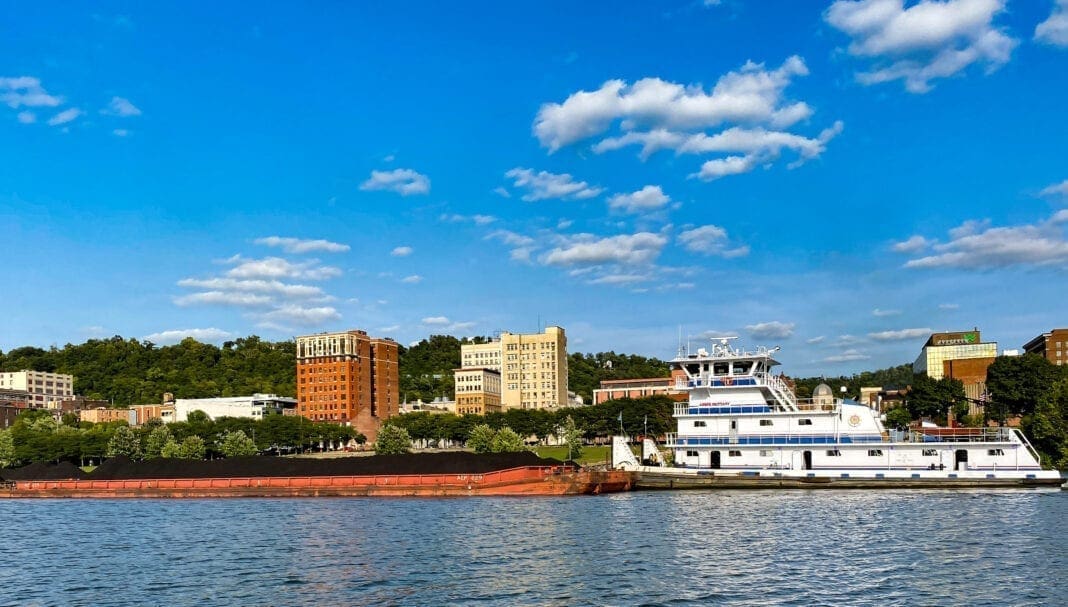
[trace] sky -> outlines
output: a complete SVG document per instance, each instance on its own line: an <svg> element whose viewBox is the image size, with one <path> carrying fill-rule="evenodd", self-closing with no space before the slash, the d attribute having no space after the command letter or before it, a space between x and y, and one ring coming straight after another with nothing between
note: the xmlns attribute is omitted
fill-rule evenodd
<svg viewBox="0 0 1068 607"><path fill-rule="evenodd" d="M746 348L781 346L782 371L797 376L849 374L913 361L931 331L981 329L984 339L1012 349L1068 320L1068 0L679 1L648 2L542 2L94 3L6 2L0 7L0 219L5 241L0 319L0 349L56 346L116 335L170 345L188 336L214 343L252 334L270 339L356 328L408 344L435 334L466 336L535 331L548 324L565 327L571 352L615 351L670 359L684 342L695 348L728 334Z"/></svg>

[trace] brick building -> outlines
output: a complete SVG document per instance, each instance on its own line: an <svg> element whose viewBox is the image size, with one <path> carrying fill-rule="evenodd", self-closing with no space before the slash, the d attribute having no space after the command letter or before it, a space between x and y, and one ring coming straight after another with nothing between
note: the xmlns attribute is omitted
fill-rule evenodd
<svg viewBox="0 0 1068 607"><path fill-rule="evenodd" d="M687 392L683 390L678 390L676 385L679 378L685 379L685 372L679 369L673 371L672 377L610 380L601 380L600 388L593 391L593 404L596 405L611 400L624 398L637 399L660 395L666 396L678 402L687 400Z"/></svg>
<svg viewBox="0 0 1068 607"><path fill-rule="evenodd" d="M1055 365L1063 365L1068 364L1068 329L1053 329L1053 330L1036 337L1023 346L1024 352L1028 354L1036 354L1044 357Z"/></svg>
<svg viewBox="0 0 1068 607"><path fill-rule="evenodd" d="M317 334L297 337L297 407L299 414L310 420L331 422L353 427L373 442L383 420L399 413L399 345L391 339L371 338L360 329L342 332Z"/></svg>

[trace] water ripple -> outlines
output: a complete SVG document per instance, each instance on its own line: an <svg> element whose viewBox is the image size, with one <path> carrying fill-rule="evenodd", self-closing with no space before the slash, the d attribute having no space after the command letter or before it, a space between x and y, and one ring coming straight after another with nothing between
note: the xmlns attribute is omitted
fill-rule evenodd
<svg viewBox="0 0 1068 607"><path fill-rule="evenodd" d="M836 491L736 492L635 493L589 498L242 500L91 500L0 501L0 515L6 523L0 554L0 605L367 605L770 605L1064 605L1068 597L1068 493L1053 491L840 492Z"/></svg>

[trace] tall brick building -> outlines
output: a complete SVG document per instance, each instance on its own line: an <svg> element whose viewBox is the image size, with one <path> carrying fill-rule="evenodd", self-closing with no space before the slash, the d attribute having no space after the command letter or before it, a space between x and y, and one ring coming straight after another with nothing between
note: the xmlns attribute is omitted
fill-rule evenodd
<svg viewBox="0 0 1068 607"><path fill-rule="evenodd" d="M399 372L398 367L399 345L391 339L371 338L361 329L342 332L317 334L297 337L297 394L299 414L310 420L332 422L353 427L373 442L383 421L399 412Z"/></svg>

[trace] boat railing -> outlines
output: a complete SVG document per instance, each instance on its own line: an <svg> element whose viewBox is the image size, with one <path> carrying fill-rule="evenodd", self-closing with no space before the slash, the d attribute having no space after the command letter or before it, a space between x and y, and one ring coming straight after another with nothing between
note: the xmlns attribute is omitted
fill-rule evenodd
<svg viewBox="0 0 1068 607"><path fill-rule="evenodd" d="M889 431L892 442L911 442L920 443L943 442L1017 442L1012 440L1013 429L1008 427L978 428L962 427L958 428L928 428L912 429L905 431Z"/></svg>

